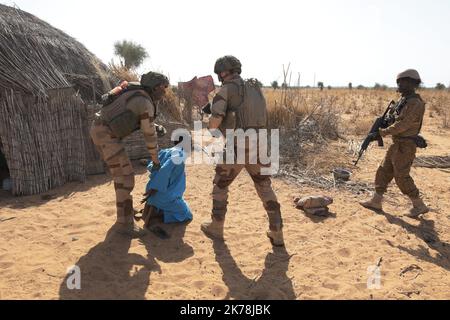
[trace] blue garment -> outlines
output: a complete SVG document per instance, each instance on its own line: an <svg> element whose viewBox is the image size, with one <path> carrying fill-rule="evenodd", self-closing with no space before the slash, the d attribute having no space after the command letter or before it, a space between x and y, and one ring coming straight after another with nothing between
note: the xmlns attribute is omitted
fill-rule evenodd
<svg viewBox="0 0 450 320"><path fill-rule="evenodd" d="M158 156L161 166L160 170L155 172L151 173L149 182L146 188L147 192L151 190L157 190L157 193L148 199L148 205L152 206L164 212L164 223L179 223L192 220L193 218L191 211L188 205L183 199L183 195L186 189L185 158L185 154L181 147L174 147L169 149L164 149L160 151ZM153 165L151 161L147 169L151 172Z"/></svg>

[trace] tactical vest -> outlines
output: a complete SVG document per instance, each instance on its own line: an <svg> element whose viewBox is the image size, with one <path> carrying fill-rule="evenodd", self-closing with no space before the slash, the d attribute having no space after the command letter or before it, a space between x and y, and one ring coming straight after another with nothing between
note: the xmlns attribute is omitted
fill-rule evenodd
<svg viewBox="0 0 450 320"><path fill-rule="evenodd" d="M104 121L106 125L110 128L114 135L121 139L140 129L140 116L135 113L131 110L127 108L127 105L130 100L135 97L143 97L151 100L150 96L143 90L131 90L122 94L111 103L103 107L100 112L100 119Z"/></svg>
<svg viewBox="0 0 450 320"><path fill-rule="evenodd" d="M424 105L425 103L419 94L415 93L407 97L403 97L398 103L391 114L393 118L393 120L391 124L396 122L401 113L403 109L406 105L409 99L416 98L420 100ZM420 134L422 130L423 122L423 118L422 120L417 133L411 136L407 136L406 138L405 136L397 137L393 136L394 142L399 139L408 139L413 140L418 148L427 148L428 144L424 137L420 135Z"/></svg>
<svg viewBox="0 0 450 320"><path fill-rule="evenodd" d="M260 87L255 79L244 80L240 85L232 81L233 85L239 86L239 93L242 103L236 106L229 106L228 110L223 122L223 127L226 129L241 129L245 130L250 129L258 129L267 128L268 122L268 114L266 101Z"/></svg>
<svg viewBox="0 0 450 320"><path fill-rule="evenodd" d="M424 102L420 95L415 93L416 94L411 95L407 97L402 97L395 106L389 113L392 118L390 125L391 125L395 122L397 122L398 118L400 115L402 111L408 102L409 99L415 98L419 99L423 104Z"/></svg>

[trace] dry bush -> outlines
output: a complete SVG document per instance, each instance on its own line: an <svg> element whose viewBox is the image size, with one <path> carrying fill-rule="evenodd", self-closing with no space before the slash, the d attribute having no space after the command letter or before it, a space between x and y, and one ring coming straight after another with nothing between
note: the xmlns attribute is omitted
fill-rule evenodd
<svg viewBox="0 0 450 320"><path fill-rule="evenodd" d="M280 143L281 165L283 169L291 172L295 171L309 169L315 172L324 172L329 170L330 165L329 161L313 161L313 168L308 165L311 160L311 155L316 154L320 154L323 149L328 148L328 140L335 140L340 136L339 132L340 120L339 109L336 103L338 99L335 95L314 90L282 89L284 90L266 90L265 93L268 106L269 120L270 127L280 129Z"/></svg>
<svg viewBox="0 0 450 320"><path fill-rule="evenodd" d="M446 129L450 128L450 92L448 91L431 90L427 90L423 94L424 99L427 103L427 108L430 112L430 118L436 118L439 122L439 127Z"/></svg>
<svg viewBox="0 0 450 320"><path fill-rule="evenodd" d="M393 90L377 90L363 89L359 90L337 89L322 91L315 89L294 89L280 90L266 89L265 93L268 105L271 127L286 129L298 128L299 124L319 105L325 106L314 113L314 118L329 119L320 128L319 134L327 138L331 138L326 129L332 128L332 133L338 132L345 136L352 135L362 136L367 134L376 117L382 115L391 100L397 100L400 96ZM422 89L418 92L426 102L427 108L425 126L445 129L450 128L450 91L441 91L429 89ZM322 112L331 110L331 117L321 118ZM338 119L333 120L333 115L338 115ZM338 130L333 130L336 125ZM309 133L301 133L307 136Z"/></svg>
<svg viewBox="0 0 450 320"><path fill-rule="evenodd" d="M108 66L113 75L115 76L122 81L126 81L133 82L139 81L139 76L136 72L136 71L129 69L122 64L123 63L117 64L113 62L109 62Z"/></svg>
<svg viewBox="0 0 450 320"><path fill-rule="evenodd" d="M270 124L270 128L280 128L280 143L281 165L282 172L296 173L296 176L319 181L322 177L326 177L332 168L349 166L350 160L355 154L355 150L359 150L360 143L370 130L376 118L385 111L390 101L399 99L399 95L393 89L383 90L376 90L362 89L358 90L336 89L321 91L317 89L305 89L286 89L282 90L264 89L268 107ZM442 91L423 89L418 92L427 104L427 110L424 130L440 128L437 132L450 127L450 91ZM335 143L331 140L342 137L346 139L348 147L344 147L342 143Z"/></svg>
<svg viewBox="0 0 450 320"><path fill-rule="evenodd" d="M367 135L372 127L374 123L375 119L369 118L363 118L363 119L356 117L354 117L352 122L353 124L352 128L348 128L348 133L353 135L362 136Z"/></svg>
<svg viewBox="0 0 450 320"><path fill-rule="evenodd" d="M182 120L182 114L181 109L179 106L179 100L178 98L172 89L173 88L170 88L166 90L166 94L164 98L160 103L160 105L167 113L174 120L181 122Z"/></svg>
<svg viewBox="0 0 450 320"><path fill-rule="evenodd" d="M338 130L340 117L336 102L338 98L331 94L321 92L316 95L314 91L306 92L296 89L286 89L282 90L269 90L265 92L268 106L270 128L279 128L283 131L289 132L294 131L309 137L313 136L323 139L337 139L339 136Z"/></svg>
<svg viewBox="0 0 450 320"><path fill-rule="evenodd" d="M442 117L442 127L446 129L450 128L450 113L448 109L444 111L443 112L441 119Z"/></svg>

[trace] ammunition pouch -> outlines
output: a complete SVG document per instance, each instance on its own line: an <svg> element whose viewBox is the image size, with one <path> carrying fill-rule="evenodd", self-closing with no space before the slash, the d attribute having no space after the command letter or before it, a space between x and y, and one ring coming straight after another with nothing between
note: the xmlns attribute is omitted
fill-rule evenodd
<svg viewBox="0 0 450 320"><path fill-rule="evenodd" d="M415 141L417 147L423 149L427 148L428 146L427 142L423 136L419 135L418 135L414 137L414 141Z"/></svg>
<svg viewBox="0 0 450 320"><path fill-rule="evenodd" d="M401 139L405 139L414 141L417 147L421 149L424 149L428 147L428 146L427 142L423 136L419 135L416 136L406 137L399 138Z"/></svg>

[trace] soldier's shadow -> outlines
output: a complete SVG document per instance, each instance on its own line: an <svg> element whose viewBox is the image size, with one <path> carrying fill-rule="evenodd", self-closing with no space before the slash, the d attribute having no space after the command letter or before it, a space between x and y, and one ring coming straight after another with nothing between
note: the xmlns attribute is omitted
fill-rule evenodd
<svg viewBox="0 0 450 320"><path fill-rule="evenodd" d="M422 219L421 217L419 226L415 226L398 217L383 211L382 213L387 219L389 223L398 225L403 228L408 232L415 235L426 243L427 247L421 245L419 249L415 250L404 246L396 246L388 241L389 245L393 246L414 256L421 260L429 262L447 270L450 270L450 244L442 241L434 228L434 221ZM435 257L430 254L429 249L434 250L439 254Z"/></svg>
<svg viewBox="0 0 450 320"><path fill-rule="evenodd" d="M229 289L226 299L249 300L295 300L296 297L291 279L287 275L290 260L292 256L289 255L285 248L278 248L274 247L273 252L269 253L265 260L265 267L260 276L254 279L250 279L243 274L232 256L226 243L220 240L214 240L213 245L217 261L223 271L223 281Z"/></svg>
<svg viewBox="0 0 450 320"><path fill-rule="evenodd" d="M176 263L181 262L193 256L194 255L194 251L192 247L184 241L185 231L190 222L171 224L164 224L160 222L158 223L152 223L149 228L158 227L164 231L169 236L167 239L161 238L156 234L150 232L149 236L141 239L140 243L146 247L147 252L158 260L167 263Z"/></svg>
<svg viewBox="0 0 450 320"><path fill-rule="evenodd" d="M186 225L174 225L172 237L163 243L155 241L156 236L148 235L140 240L141 244L146 246L147 253L146 257L138 254L130 253L131 239L118 234L112 228L107 234L105 240L97 245L74 264L81 269L81 289L69 290L67 283L71 275L66 276L60 286L59 294L60 300L145 300L150 283L151 274L162 272L157 260L169 263L182 261L193 254L192 248L183 242Z"/></svg>

